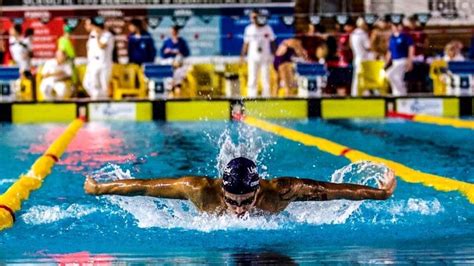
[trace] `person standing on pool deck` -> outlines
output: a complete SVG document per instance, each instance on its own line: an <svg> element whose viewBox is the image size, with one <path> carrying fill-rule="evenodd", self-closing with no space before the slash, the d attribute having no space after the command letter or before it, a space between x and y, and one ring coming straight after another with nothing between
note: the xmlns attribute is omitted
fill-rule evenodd
<svg viewBox="0 0 474 266"><path fill-rule="evenodd" d="M404 80L405 73L412 70L415 48L413 40L410 35L402 31L403 29L401 22L392 22L392 34L389 40L389 50L387 54L387 62L391 61L391 66L387 70L387 75L392 91L392 95L397 96L407 96L407 89Z"/></svg>
<svg viewBox="0 0 474 266"><path fill-rule="evenodd" d="M270 70L273 60L273 56L276 49L275 36L271 27L267 24L262 22L259 18L259 13L257 10L253 10L250 14L250 19L252 23L245 28L244 33L244 41L241 53L241 64L243 64L245 55L247 58L248 73L247 92L247 96L252 98L257 97L258 77L258 73L260 70L260 76L262 84L262 97L269 97L271 92L270 90L271 86L270 79Z"/></svg>
<svg viewBox="0 0 474 266"><path fill-rule="evenodd" d="M111 74L113 61L114 37L111 32L105 29L104 21L103 18L95 17L97 18L90 19L90 26L91 30L87 44L87 59L88 59L85 76L84 75L83 85L88 94L93 100L107 98L108 94L109 83L111 78Z"/></svg>
<svg viewBox="0 0 474 266"><path fill-rule="evenodd" d="M282 177L269 180L260 179L255 163L247 158L240 157L231 160L224 169L223 178L218 179L199 176L189 176L178 178L138 179L119 180L103 183L99 183L87 176L84 186L85 192L92 195L148 196L162 198L189 200L201 211L220 215L226 213L234 214L241 217L247 213L277 213L283 211L292 201L324 201L341 199L352 200L363 200L367 199L380 200L388 199L393 193L396 186L396 180L393 171L388 171L385 175L385 182L379 182L379 188L374 188L362 185L343 183L334 183L290 177Z"/></svg>

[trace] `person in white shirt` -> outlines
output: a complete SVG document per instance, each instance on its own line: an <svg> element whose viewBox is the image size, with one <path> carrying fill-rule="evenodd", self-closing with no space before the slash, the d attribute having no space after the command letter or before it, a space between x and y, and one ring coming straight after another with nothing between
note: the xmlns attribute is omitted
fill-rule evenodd
<svg viewBox="0 0 474 266"><path fill-rule="evenodd" d="M359 17L356 22L357 28L351 33L350 38L350 44L353 54L353 77L351 89L351 95L354 97L358 95L358 83L357 76L360 69L361 62L370 59L370 41L369 36L367 32L368 28L363 18Z"/></svg>
<svg viewBox="0 0 474 266"><path fill-rule="evenodd" d="M41 73L43 77L40 85L40 89L43 94L45 100L63 100L67 98L72 94L67 85L66 82L71 80L73 70L71 64L67 60L66 54L62 50L57 50L54 58L46 61L42 69Z"/></svg>
<svg viewBox="0 0 474 266"><path fill-rule="evenodd" d="M10 53L14 62L19 68L22 75L30 72L31 64L31 59L30 55L29 46L27 42L21 37L22 31L22 27L20 24L16 24L8 30L10 34L9 41L9 47Z"/></svg>
<svg viewBox="0 0 474 266"><path fill-rule="evenodd" d="M276 50L275 37L272 28L268 25L261 24L258 19L259 15L258 11L251 11L250 18L252 23L245 28L244 37L244 42L241 54L241 62L243 62L245 54L247 56L248 72L247 97L257 97L258 72L259 70L263 88L262 95L264 97L270 96L270 68L272 64L274 51Z"/></svg>
<svg viewBox="0 0 474 266"><path fill-rule="evenodd" d="M84 88L92 99L106 98L108 95L109 82L110 82L113 59L114 37L110 32L104 29L104 22L97 18L91 20L91 30L87 44L87 55L88 61L83 83Z"/></svg>

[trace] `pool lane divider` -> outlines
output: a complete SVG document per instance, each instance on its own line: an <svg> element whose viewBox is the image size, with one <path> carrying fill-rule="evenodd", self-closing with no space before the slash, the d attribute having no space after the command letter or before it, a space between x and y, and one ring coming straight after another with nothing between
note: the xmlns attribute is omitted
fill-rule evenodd
<svg viewBox="0 0 474 266"><path fill-rule="evenodd" d="M69 144L75 136L84 123L85 119L79 118L70 123L63 133L53 142L42 156L38 158L27 173L20 176L18 180L6 190L4 194L0 195L0 230L12 227L15 222L15 212L20 211L22 201L27 200L31 192L40 188L44 179L50 174L53 166L57 163Z"/></svg>
<svg viewBox="0 0 474 266"><path fill-rule="evenodd" d="M252 117L248 116L241 120L246 124L274 134L296 142L302 143L307 146L315 147L324 152L337 156L344 156L352 162L363 161L370 161L384 164L395 171L396 175L408 183L419 183L425 186L430 187L438 191L446 192L457 191L467 198L470 203L474 205L474 184L432 174L422 172L408 167L400 163L371 155L365 153L323 138L311 135Z"/></svg>
<svg viewBox="0 0 474 266"><path fill-rule="evenodd" d="M433 124L443 126L451 126L457 128L471 129L474 130L474 121L463 120L459 119L440 117L421 114L409 114L393 112L388 112L386 117L396 118L400 118L416 122L428 124Z"/></svg>

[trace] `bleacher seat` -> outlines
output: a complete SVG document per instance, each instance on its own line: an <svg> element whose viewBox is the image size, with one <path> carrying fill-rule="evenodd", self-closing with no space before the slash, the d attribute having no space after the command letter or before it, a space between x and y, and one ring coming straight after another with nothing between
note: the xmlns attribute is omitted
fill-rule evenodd
<svg viewBox="0 0 474 266"><path fill-rule="evenodd" d="M239 90L239 95L241 95L243 86L246 86L246 80L242 72L243 66L242 64L238 63L229 63L225 65L225 69L224 76L227 77L237 76L239 85L238 92ZM225 95L228 96L232 96L232 91L231 89L226 87L225 89L224 87Z"/></svg>
<svg viewBox="0 0 474 266"><path fill-rule="evenodd" d="M214 64L194 64L191 68L187 75L187 80L189 85L190 97L199 96L209 96L209 97L222 95L222 91L219 85L219 81L218 77L215 72L215 68Z"/></svg>
<svg viewBox="0 0 474 266"><path fill-rule="evenodd" d="M142 69L138 65L132 64L128 64L124 65L120 64L114 64L112 70L112 94L114 100L121 100L124 98L132 97L135 98L145 98L147 94L144 75Z"/></svg>
<svg viewBox="0 0 474 266"><path fill-rule="evenodd" d="M29 101L33 100L33 93L32 84L31 80L24 78L20 79L19 68L17 67L0 67L0 94L1 98L11 100L18 100Z"/></svg>
<svg viewBox="0 0 474 266"><path fill-rule="evenodd" d="M430 78L432 79L433 85L433 94L436 95L445 95L447 90L447 67L448 65L446 61L442 60L434 60L430 65Z"/></svg>
<svg viewBox="0 0 474 266"><path fill-rule="evenodd" d="M148 64L144 64L143 68L145 79L149 89L149 97L152 99L158 98L165 95L165 80L173 77L173 69L171 65Z"/></svg>
<svg viewBox="0 0 474 266"><path fill-rule="evenodd" d="M384 68L385 66L385 62L381 60L370 60L366 61L362 61L358 73L358 95L364 95L364 92L370 90L378 90L380 95L386 95L388 92L388 84Z"/></svg>
<svg viewBox="0 0 474 266"><path fill-rule="evenodd" d="M303 79L300 78L298 89L298 96L304 97L311 96L321 96L323 86L326 86L327 78L327 70L323 64L311 63L297 63L296 66L296 72L299 76L303 78Z"/></svg>
<svg viewBox="0 0 474 266"><path fill-rule="evenodd" d="M473 90L474 86L473 82L474 68L474 61L461 61L457 62L448 62L448 68L450 76L450 79L448 83L447 92L448 95L454 95L458 96L463 95L473 95Z"/></svg>

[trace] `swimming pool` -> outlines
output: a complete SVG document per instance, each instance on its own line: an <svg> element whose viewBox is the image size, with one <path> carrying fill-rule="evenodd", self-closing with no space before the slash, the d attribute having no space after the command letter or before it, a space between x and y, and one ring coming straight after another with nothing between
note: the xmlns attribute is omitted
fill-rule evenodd
<svg viewBox="0 0 474 266"><path fill-rule="evenodd" d="M263 262L279 261L289 263L341 262L366 263L411 263L420 262L443 263L474 263L474 207L458 192L440 192L420 184L412 184L399 180L394 196L386 201L349 202L345 201L294 203L282 214L266 217L250 217L243 220L225 216L215 217L197 213L189 203L173 200L161 200L144 197L127 198L115 196L95 197L83 194L84 174L90 174L100 180L178 176L194 174L216 176L221 165L237 154L255 158L264 177L294 176L337 181L360 182L383 173L383 166L366 162L351 164L346 158L329 154L319 150L237 122L168 123L92 122L82 128L40 190L33 193L17 215L17 222L13 228L0 232L0 262L113 261L196 264L258 261ZM380 120L336 120L272 121L280 125L312 135L322 137L364 152L401 163L417 170L474 183L474 134L472 130L421 124L395 119ZM19 175L27 170L34 161L62 131L67 126L60 124L28 125L1 124L0 153L0 192L6 190Z"/></svg>

